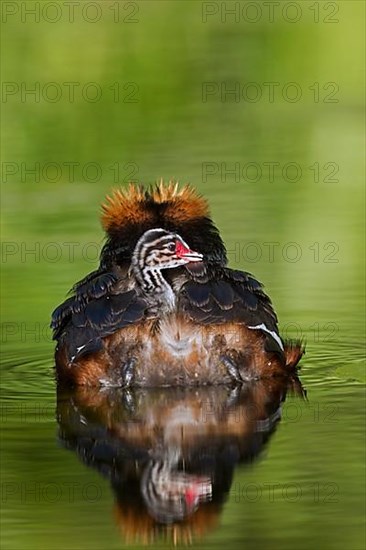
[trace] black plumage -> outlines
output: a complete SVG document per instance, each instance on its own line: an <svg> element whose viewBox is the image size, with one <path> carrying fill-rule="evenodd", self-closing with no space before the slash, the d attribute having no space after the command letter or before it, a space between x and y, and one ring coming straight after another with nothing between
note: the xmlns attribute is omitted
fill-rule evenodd
<svg viewBox="0 0 366 550"><path fill-rule="evenodd" d="M221 279L212 278L205 282L200 282L200 277L192 278L188 263L188 269L183 268L183 275L185 280L177 294L177 313L181 313L195 323L204 325L229 322L238 322L250 326L254 326L264 323L267 328L278 333L277 319L269 298L263 291L262 285L248 273L231 270L227 268L221 270ZM63 332L63 337L68 339L68 327L72 324L74 328L91 330L89 337L103 338L121 328L142 321L149 310L149 303L137 289L115 291L119 281L113 274L107 273L92 278L88 281L83 280L81 285L75 285L76 293L55 310L52 321L54 332L54 338L59 339ZM86 353L85 348L79 353L74 353L75 349L86 344L82 329L78 331L73 330L69 337L78 338L72 351L73 360ZM100 288L104 294L98 297ZM182 279L182 268L179 275Z"/></svg>

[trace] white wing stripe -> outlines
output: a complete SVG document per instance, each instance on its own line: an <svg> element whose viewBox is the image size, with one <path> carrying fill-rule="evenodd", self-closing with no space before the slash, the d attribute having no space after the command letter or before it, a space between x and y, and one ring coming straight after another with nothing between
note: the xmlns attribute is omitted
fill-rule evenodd
<svg viewBox="0 0 366 550"><path fill-rule="evenodd" d="M277 342L283 352L284 350L283 344L279 336L276 332L269 330L262 322L262 324L254 326L248 326L249 329L263 330L264 331L271 335L273 339Z"/></svg>

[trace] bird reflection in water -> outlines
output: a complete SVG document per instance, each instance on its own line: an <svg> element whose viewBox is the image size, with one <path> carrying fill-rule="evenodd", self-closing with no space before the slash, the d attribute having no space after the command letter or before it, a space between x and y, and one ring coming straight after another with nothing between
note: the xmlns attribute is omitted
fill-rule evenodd
<svg viewBox="0 0 366 550"><path fill-rule="evenodd" d="M136 389L132 390L79 387L75 389L58 389L57 407L60 439L65 447L76 452L85 464L93 467L110 480L116 499L116 519L126 541L139 540L148 543L163 535L172 538L174 543L187 543L211 530L216 524L230 489L235 466L256 460L272 435L281 416L281 407L288 392L303 397L304 393L298 377L264 379L235 387L220 386L189 388Z"/></svg>

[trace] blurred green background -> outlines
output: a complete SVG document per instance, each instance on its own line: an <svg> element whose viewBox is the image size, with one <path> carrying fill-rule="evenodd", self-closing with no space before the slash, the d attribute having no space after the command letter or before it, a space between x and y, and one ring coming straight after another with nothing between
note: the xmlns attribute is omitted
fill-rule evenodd
<svg viewBox="0 0 366 550"><path fill-rule="evenodd" d="M311 397L319 402L338 403L340 414L337 425L290 425L286 434L275 439L278 454L263 475L278 479L312 474L315 458L318 478L340 483L342 497L335 507L315 511L312 501L295 506L282 502L280 509L262 504L247 510L230 501L224 512L222 527L206 542L210 549L229 539L232 547L308 548L320 539L322 548L363 548L361 475L362 429L357 429L363 399L364 277L364 103L364 3L359 1L281 3L270 13L268 3L171 1L105 2L79 2L73 16L65 2L2 2L2 209L2 378L4 403L16 407L4 425L3 440L7 445L4 479L18 480L41 479L65 479L64 464L78 476L98 479L55 445L54 392L49 317L73 283L97 266L97 249L104 243L99 221L99 204L111 189L132 180L150 184L160 178L190 182L208 198L216 222L227 245L230 265L253 272L265 285L276 306L284 336L306 337L307 352L302 372ZM99 519L108 515L111 497L107 493L104 500L86 511L82 505L80 525L66 502L50 507L43 502L25 506L17 497L6 499L2 534L8 548L103 548L119 548L121 544L112 526ZM28 422L26 432L16 406L22 403L46 405L49 412L43 422ZM292 458L294 447L313 450ZM244 514L253 526L249 535L242 519ZM339 463L329 477L329 462ZM349 442L348 426L354 426Z"/></svg>

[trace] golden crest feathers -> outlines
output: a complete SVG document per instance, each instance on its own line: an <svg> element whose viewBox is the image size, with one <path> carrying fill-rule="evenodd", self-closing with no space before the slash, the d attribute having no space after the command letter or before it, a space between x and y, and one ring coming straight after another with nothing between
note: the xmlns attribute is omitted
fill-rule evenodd
<svg viewBox="0 0 366 550"><path fill-rule="evenodd" d="M162 179L158 183L145 189L141 184L131 184L125 189L115 189L111 195L106 197L106 201L102 206L102 215L101 220L104 229L108 232L131 225L154 223L158 216L163 217L166 222L178 223L209 216L208 202L201 196L188 183L180 188L178 182L172 181L165 183Z"/></svg>

